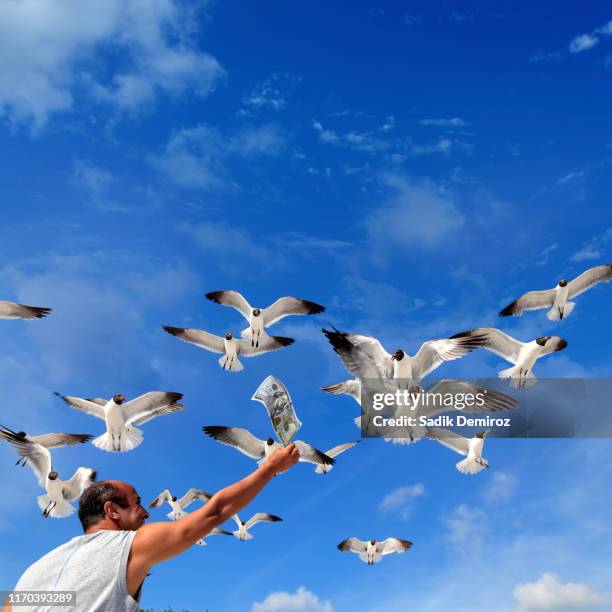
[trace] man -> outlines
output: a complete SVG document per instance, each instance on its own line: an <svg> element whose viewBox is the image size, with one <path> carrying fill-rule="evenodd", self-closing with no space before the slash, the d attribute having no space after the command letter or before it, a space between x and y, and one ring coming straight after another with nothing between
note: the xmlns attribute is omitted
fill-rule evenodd
<svg viewBox="0 0 612 612"><path fill-rule="evenodd" d="M295 444L286 447L277 449L250 476L219 491L203 506L175 522L159 522L143 525L149 515L142 505L136 490L129 484L117 481L102 481L91 485L82 495L79 504L79 515L85 535L78 536L47 554L28 568L19 580L14 592L23 591L76 591L76 607L46 606L38 604L32 607L17 607L18 611L37 610L60 610L129 612L138 611L141 586L147 574L154 565L180 554L249 504L276 474L285 471L299 461L299 454ZM2 612L11 612L11 606L7 603Z"/></svg>

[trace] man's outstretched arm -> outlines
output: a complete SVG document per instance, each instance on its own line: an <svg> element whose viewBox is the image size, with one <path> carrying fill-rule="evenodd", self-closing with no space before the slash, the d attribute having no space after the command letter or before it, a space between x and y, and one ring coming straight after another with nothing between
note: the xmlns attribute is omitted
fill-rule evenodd
<svg viewBox="0 0 612 612"><path fill-rule="evenodd" d="M137 532L132 545L127 571L128 591L132 594L137 590L151 567L160 562L178 555L186 550L211 531L215 527L222 524L250 503L272 478L278 473L287 470L299 460L299 453L294 444L287 447L275 450L259 468L242 480L220 490L201 508L174 522L158 522L142 526Z"/></svg>

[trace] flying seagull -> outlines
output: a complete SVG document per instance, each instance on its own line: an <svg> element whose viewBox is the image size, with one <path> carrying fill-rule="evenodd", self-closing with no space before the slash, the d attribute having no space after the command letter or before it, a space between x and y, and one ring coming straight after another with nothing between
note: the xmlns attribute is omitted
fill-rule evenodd
<svg viewBox="0 0 612 612"><path fill-rule="evenodd" d="M567 301L581 294L600 282L608 282L612 280L612 263L593 267L587 270L571 281L562 278L554 289L528 292L501 310L499 315L503 317L522 315L525 310L534 310L551 307L546 315L549 320L561 320L570 315L576 303Z"/></svg>
<svg viewBox="0 0 612 612"><path fill-rule="evenodd" d="M360 380L382 378L407 379L418 382L444 362L462 357L474 349L483 346L485 340L484 336L473 335L466 337L435 340L425 342L414 356L410 356L402 349L397 349L393 354L389 354L378 340L373 337L342 332L334 328L334 331L322 329L335 351L340 357L348 371Z"/></svg>
<svg viewBox="0 0 612 612"><path fill-rule="evenodd" d="M311 301L293 297L282 297L266 308L254 308L246 300L243 295L236 291L227 290L225 291L215 291L207 293L205 297L214 302L234 308L248 321L249 327L240 332L241 337L250 340L252 346L258 348L260 343L266 342L269 337L265 329L285 317L291 315L304 315L317 314L325 311L325 307Z"/></svg>
<svg viewBox="0 0 612 612"><path fill-rule="evenodd" d="M37 497L37 501L44 517L62 518L74 514L74 508L69 502L74 501L79 498L85 488L94 482L96 477L96 472L89 468L79 467L70 480L60 480L57 472L52 469L50 450L41 444L29 441L9 430L0 426L0 437L11 443L15 448L21 457L27 460L35 474L41 487L46 488L47 494Z"/></svg>
<svg viewBox="0 0 612 612"><path fill-rule="evenodd" d="M22 431L16 432L4 426L0 426L3 429L21 438L26 441L40 444L46 448L56 448L64 446L73 446L80 443L85 443L93 437L88 434L77 434L51 433L31 436ZM28 460L22 456L16 463L16 465L26 466Z"/></svg>
<svg viewBox="0 0 612 612"><path fill-rule="evenodd" d="M155 417L174 413L183 410L184 405L177 403L182 397L182 393L159 391L151 391L125 403L125 396L119 392L109 400L98 398L84 399L79 397L65 396L54 392L70 406L105 421L107 432L91 441L96 447L109 452L125 452L130 451L139 446L143 440L143 432L135 426L143 424Z"/></svg>
<svg viewBox="0 0 612 612"><path fill-rule="evenodd" d="M257 513L245 522L239 518L238 514L234 514L232 517L237 524L238 530L234 531L233 535L241 541L250 540L254 537L248 530L256 524L260 522L275 522L282 521L281 517L265 513Z"/></svg>
<svg viewBox="0 0 612 612"><path fill-rule="evenodd" d="M165 490L149 504L150 508L158 507L167 502L173 510L166 515L173 521L181 519L190 513L184 509L197 499L205 503L213 496L204 491L194 488L190 488L187 492L180 500L175 496L171 495L170 490ZM231 532L215 527L203 538L199 539L195 544L202 546L206 546L205 538L211 535L225 535L229 536L233 535Z"/></svg>
<svg viewBox="0 0 612 612"><path fill-rule="evenodd" d="M189 513L184 511L191 503L197 499L205 503L212 497L212 495L199 489L190 488L183 497L179 499L171 494L169 490L165 490L152 501L148 507L155 508L160 506L166 502L171 506L172 510L166 516L172 520L177 520Z"/></svg>
<svg viewBox="0 0 612 612"><path fill-rule="evenodd" d="M421 423L422 419L427 420L441 414L457 411L464 413L498 412L512 410L517 407L519 401L508 395L470 382L451 379L442 379L425 391L416 385L410 389L409 402L405 405L391 407L390 412L393 417L409 416L415 420L416 426L400 425L393 431L396 435L383 438L387 441L397 444L408 444L422 439L426 434L429 428ZM466 401L467 397L472 397L471 401Z"/></svg>
<svg viewBox="0 0 612 612"><path fill-rule="evenodd" d="M352 552L358 554L360 559L369 565L373 565L381 560L382 556L394 553L402 554L412 546L412 542L402 539L391 537L379 542L373 539L368 541L362 541L355 537L351 537L340 542L336 548L344 552Z"/></svg>
<svg viewBox="0 0 612 612"><path fill-rule="evenodd" d="M260 463L264 460L277 448L283 446L271 438L264 440L259 439L244 428L219 426L206 426L202 428L204 433L221 443L235 448L242 453ZM293 442L298 450L300 456L299 461L322 465L332 465L336 462L333 458L302 441L298 440Z"/></svg>
<svg viewBox="0 0 612 612"><path fill-rule="evenodd" d="M205 536L197 541L196 540L196 544L202 546L206 546L205 538L206 538L212 535L220 535L231 536L235 535L231 532L215 527Z"/></svg>
<svg viewBox="0 0 612 612"><path fill-rule="evenodd" d="M514 338L495 328L477 328L456 335L457 338L475 335L480 337L484 335L486 339L484 347L502 357L514 365L510 368L502 370L498 373L499 378L510 378L510 387L523 388L536 383L536 379L532 372L536 360L545 355L565 349L568 344L566 340L558 336L543 336L526 343L519 341Z"/></svg>
<svg viewBox="0 0 612 612"><path fill-rule="evenodd" d="M326 455L333 458L342 453L348 450L353 447L361 441L361 439L356 441L340 444L325 452L325 456ZM315 473L321 474L325 474L329 472L333 467L332 465L324 464L319 464L315 469Z"/></svg>
<svg viewBox="0 0 612 612"><path fill-rule="evenodd" d="M294 343L294 339L278 336L268 336L255 348L249 340L236 340L231 332L226 333L223 338L202 330L167 326L163 326L165 331L185 342L194 344L199 347L222 355L218 362L222 369L233 372L241 372L244 368L237 356L250 357L277 350Z"/></svg>
<svg viewBox="0 0 612 612"><path fill-rule="evenodd" d="M0 319L24 319L28 320L46 317L52 310L51 308L30 306L20 304L8 301L0 301Z"/></svg>
<svg viewBox="0 0 612 612"><path fill-rule="evenodd" d="M465 437L445 428L429 427L426 436L438 442L460 454L465 456L466 458L456 464L456 469L463 474L475 474L489 467L489 463L482 455L484 440L490 431L484 431L476 433L474 437L470 438Z"/></svg>

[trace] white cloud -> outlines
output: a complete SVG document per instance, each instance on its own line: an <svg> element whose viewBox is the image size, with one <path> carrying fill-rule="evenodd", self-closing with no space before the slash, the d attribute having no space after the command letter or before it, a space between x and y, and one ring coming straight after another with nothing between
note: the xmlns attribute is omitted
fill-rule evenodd
<svg viewBox="0 0 612 612"><path fill-rule="evenodd" d="M370 153L375 153L388 150L391 146L390 143L377 137L371 132L360 132L352 130L345 133L339 133L335 131L324 128L320 121L315 119L312 122L313 127L318 134L321 141L327 144L332 144L344 147L352 150ZM393 126L394 120L391 116L379 131L388 132Z"/></svg>
<svg viewBox="0 0 612 612"><path fill-rule="evenodd" d="M273 269L284 268L287 264L287 260L277 250L258 240L245 228L231 225L224 221L215 222L209 221L196 224L182 223L177 226L177 231L191 238L199 248L218 258L221 266L226 269L236 272L244 271L245 262L250 267Z"/></svg>
<svg viewBox="0 0 612 612"><path fill-rule="evenodd" d="M263 602L254 602L251 608L251 612L333 612L333 607L330 601L326 600L322 601L316 594L308 590L301 585L294 594L284 591L279 591L271 593L265 598Z"/></svg>
<svg viewBox="0 0 612 612"><path fill-rule="evenodd" d="M569 47L569 51L572 53L576 53L584 51L589 49L595 46L599 43L599 37L588 34L584 34L576 37L570 42Z"/></svg>
<svg viewBox="0 0 612 612"><path fill-rule="evenodd" d="M530 63L545 62L557 61L562 59L564 55L559 52L536 52L530 57L529 61Z"/></svg>
<svg viewBox="0 0 612 612"><path fill-rule="evenodd" d="M592 245L587 245L571 256L569 260L577 262L596 260L601 258L601 254L600 250L596 247Z"/></svg>
<svg viewBox="0 0 612 612"><path fill-rule="evenodd" d="M454 509L453 513L446 518L446 523L448 530L448 540L455 546L464 549L467 547L472 551L479 549L489 531L489 526L486 513L481 509L464 504L461 504Z"/></svg>
<svg viewBox="0 0 612 612"><path fill-rule="evenodd" d="M580 250L575 253L570 257L570 261L578 262L591 261L602 258L607 249L607 245L612 239L612 228L607 228L602 234L591 239L588 243L584 244Z"/></svg>
<svg viewBox="0 0 612 612"><path fill-rule="evenodd" d="M543 249L538 255L536 263L537 266L543 266L547 265L549 261L550 255L558 249L558 244L554 243Z"/></svg>
<svg viewBox="0 0 612 612"><path fill-rule="evenodd" d="M584 610L588 608L599 607L607 603L612 603L612 598L595 592L588 584L570 582L562 583L558 575L550 572L545 572L535 582L518 584L513 590L513 594L517 607L517 612L529 612L559 610L566 610L572 608Z"/></svg>
<svg viewBox="0 0 612 612"><path fill-rule="evenodd" d="M181 129L170 138L163 153L150 159L153 166L164 173L170 180L183 187L207 190L223 190L237 186L231 181L227 164L231 158L253 158L259 156L276 156L284 150L285 144L284 134L277 125L268 123L258 126L251 126L226 136L217 129L203 124L190 128Z"/></svg>
<svg viewBox="0 0 612 612"><path fill-rule="evenodd" d="M406 519L410 516L414 508L414 500L427 494L426 493L424 485L420 483L408 486L401 486L388 493L382 500L379 505L379 509L383 512L397 512L401 518Z"/></svg>
<svg viewBox="0 0 612 612"><path fill-rule="evenodd" d="M244 106L239 112L239 115L250 115L258 111L265 110L279 111L287 106L287 99L293 92L296 86L302 79L283 73L274 73L269 77L256 85L251 93L243 97L242 102Z"/></svg>
<svg viewBox="0 0 612 612"><path fill-rule="evenodd" d="M569 43L569 51L572 53L578 53L592 48L599 44L600 40L600 36L612 36L612 20L602 26L594 30L590 33L578 35Z"/></svg>
<svg viewBox="0 0 612 612"><path fill-rule="evenodd" d="M134 362L147 363L150 357L149 344L159 331L146 325L146 310L161 303L169 307L197 285L197 276L181 261L162 262L113 251L104 251L70 256L48 255L29 261L13 263L0 271L0 276L6 285L14 287L18 301L52 307L53 311L42 325L28 326L35 349L37 369L44 372L45 380L62 386L79 384L99 378L99 372L104 372L118 384L128 382ZM106 385L108 381L99 381L99 385Z"/></svg>
<svg viewBox="0 0 612 612"><path fill-rule="evenodd" d="M80 187L90 198L93 204L103 210L119 212L130 212L129 208L122 205L115 201L110 194L112 188L116 181L114 176L107 170L92 163L87 160L79 159L73 160L73 179L76 185Z"/></svg>
<svg viewBox="0 0 612 612"><path fill-rule="evenodd" d="M402 22L409 26L421 25L423 22L422 17L418 15L414 15L406 12L402 16Z"/></svg>
<svg viewBox="0 0 612 612"><path fill-rule="evenodd" d="M422 125L428 125L440 127L464 127L470 125L462 119L458 117L454 117L452 118L436 118L424 119L419 122Z"/></svg>
<svg viewBox="0 0 612 612"><path fill-rule="evenodd" d="M492 504L506 502L514 496L518 487L518 479L515 475L505 472L499 471L495 471L490 482L484 492L484 498L487 503Z"/></svg>
<svg viewBox="0 0 612 612"><path fill-rule="evenodd" d="M417 253L422 249L434 249L447 239L464 224L464 216L455 204L453 196L428 179L415 183L398 174L388 174L382 177L382 182L392 193L383 205L373 211L362 223L365 227L372 252L381 261L387 260L392 249L400 251Z"/></svg>
<svg viewBox="0 0 612 612"><path fill-rule="evenodd" d="M193 8L177 0L108 0L104 2L93 0L23 0L4 3L0 16L0 110L16 123L32 123L34 129L40 129L54 113L74 111L76 98L105 102L117 109L133 111L154 101L158 93L178 94L188 88L198 95L207 96L225 72L214 57L197 49L193 41L194 23ZM129 67L124 71L116 66Z"/></svg>

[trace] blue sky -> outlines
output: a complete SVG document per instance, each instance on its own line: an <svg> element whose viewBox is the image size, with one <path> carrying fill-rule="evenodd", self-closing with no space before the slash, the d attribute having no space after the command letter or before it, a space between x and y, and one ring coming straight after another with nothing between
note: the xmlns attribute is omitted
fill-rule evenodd
<svg viewBox="0 0 612 612"><path fill-rule="evenodd" d="M131 397L156 388L184 392L185 412L146 424L144 444L132 453L111 456L89 445L53 453L60 476L82 465L97 469L100 477L131 481L147 502L167 487L179 496L192 485L213 491L249 473L253 462L201 435L203 424L242 425L264 437L269 429L262 406L249 398L270 372L286 382L304 426L299 436L323 449L360 436L352 422L357 406L350 398L325 395L319 388L349 377L319 330L323 324L377 336L389 350L401 345L411 353L424 341L476 326L497 325L523 341L554 332L569 340L568 349L537 364L539 377L611 377L608 286L581 296L570 319L554 325L540 311L512 321L496 319L497 310L526 290L544 288L612 258L611 179L612 13L607 2L517 5L447 2L302 4L273 2L248 6L235 2L25 0L6 3L0 13L0 74L1 298L54 308L48 320L2 322L0 423L30 432L61 431L100 433L100 424L62 404L52 393L107 396L119 391ZM279 514L285 522L259 526L248 544L217 537L156 568L143 589L142 607L223 610L515 610L604 609L611 604L610 440L494 440L485 449L492 468L470 479L457 473L453 453L425 440L408 449L368 439L340 459L334 471L321 478L305 465L275 480L246 511ZM285 319L274 330L297 341L285 351L245 361L246 370L237 376L221 371L213 355L176 341L161 330L161 324L204 328L219 334L242 329L239 314L203 299L205 291L235 288L260 307L283 295L296 295L327 305L323 316ZM31 472L13 467L14 450L1 445L5 497L0 509L0 583L10 587L29 563L81 531L77 518L43 521L34 498L41 493ZM349 536L410 538L414 548L371 568L334 548ZM438 370L442 376L493 377L502 366L498 357L481 351Z"/></svg>

